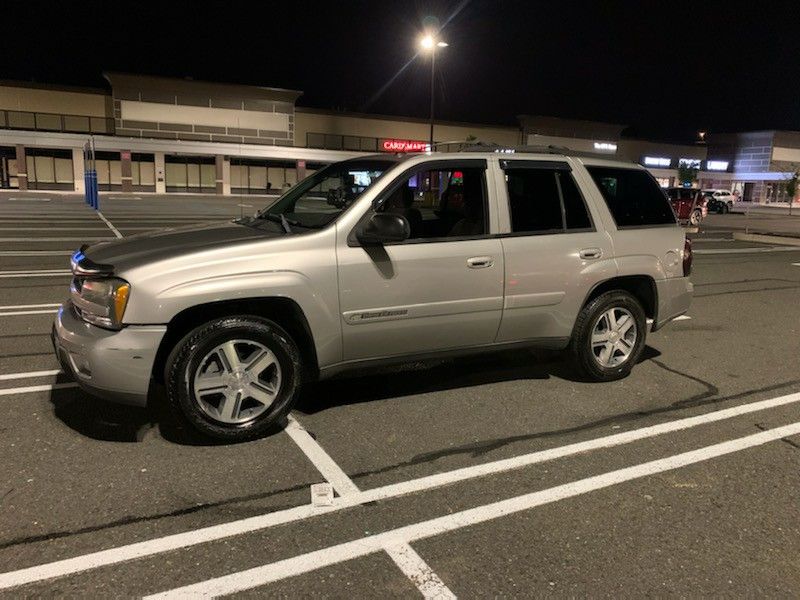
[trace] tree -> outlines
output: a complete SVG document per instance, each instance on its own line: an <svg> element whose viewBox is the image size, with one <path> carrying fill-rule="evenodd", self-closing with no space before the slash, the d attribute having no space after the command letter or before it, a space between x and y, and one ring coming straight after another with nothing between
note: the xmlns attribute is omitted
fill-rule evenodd
<svg viewBox="0 0 800 600"><path fill-rule="evenodd" d="M791 216L793 202L798 188L798 180L800 177L800 171L795 171L792 176L787 179L786 184L786 189L789 205L789 213Z"/></svg>
<svg viewBox="0 0 800 600"><path fill-rule="evenodd" d="M699 170L699 168L695 162L683 161L679 161L677 170L679 182L683 185L688 184L690 185L696 181Z"/></svg>

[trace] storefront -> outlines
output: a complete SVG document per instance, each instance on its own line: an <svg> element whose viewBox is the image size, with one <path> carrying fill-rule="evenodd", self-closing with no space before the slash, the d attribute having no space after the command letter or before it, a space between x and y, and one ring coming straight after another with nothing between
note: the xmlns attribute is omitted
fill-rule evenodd
<svg viewBox="0 0 800 600"><path fill-rule="evenodd" d="M28 190L61 190L70 191L74 190L74 176L71 150L39 148L26 148L26 159Z"/></svg>
<svg viewBox="0 0 800 600"><path fill-rule="evenodd" d="M279 194L287 187L294 185L297 181L297 175L296 164L291 162L269 161L234 157L230 157L230 179L231 193L238 194Z"/></svg>

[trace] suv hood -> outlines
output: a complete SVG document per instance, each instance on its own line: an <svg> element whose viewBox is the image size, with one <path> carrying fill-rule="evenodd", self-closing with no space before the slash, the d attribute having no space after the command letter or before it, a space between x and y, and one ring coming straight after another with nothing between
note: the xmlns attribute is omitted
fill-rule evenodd
<svg viewBox="0 0 800 600"><path fill-rule="evenodd" d="M158 260L162 260L237 243L244 243L276 237L281 237L286 234L271 229L271 225L256 227L246 226L236 222L228 221L220 223L193 225L178 228L164 229L136 235L116 241L104 242L89 246L83 253L91 260L96 263L112 265L117 272Z"/></svg>

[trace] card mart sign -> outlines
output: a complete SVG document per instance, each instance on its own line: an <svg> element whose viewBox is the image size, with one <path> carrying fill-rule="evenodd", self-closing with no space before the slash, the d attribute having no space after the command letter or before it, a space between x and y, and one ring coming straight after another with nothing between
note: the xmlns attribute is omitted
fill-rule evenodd
<svg viewBox="0 0 800 600"><path fill-rule="evenodd" d="M429 151L430 147L427 141L410 140L387 138L383 139L379 139L379 150L386 152L398 152L403 153L422 152Z"/></svg>

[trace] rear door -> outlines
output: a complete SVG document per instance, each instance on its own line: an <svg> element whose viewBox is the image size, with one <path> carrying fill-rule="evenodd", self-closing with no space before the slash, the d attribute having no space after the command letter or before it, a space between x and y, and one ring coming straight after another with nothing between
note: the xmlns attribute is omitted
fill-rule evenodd
<svg viewBox="0 0 800 600"><path fill-rule="evenodd" d="M497 196L506 200L500 204L506 231L501 237L505 261L505 291L503 315L497 341L549 340L558 345L571 335L574 320L589 290L598 282L617 275L611 240L600 224L599 214L589 207L573 175L571 163L566 160L501 160L502 178Z"/></svg>

